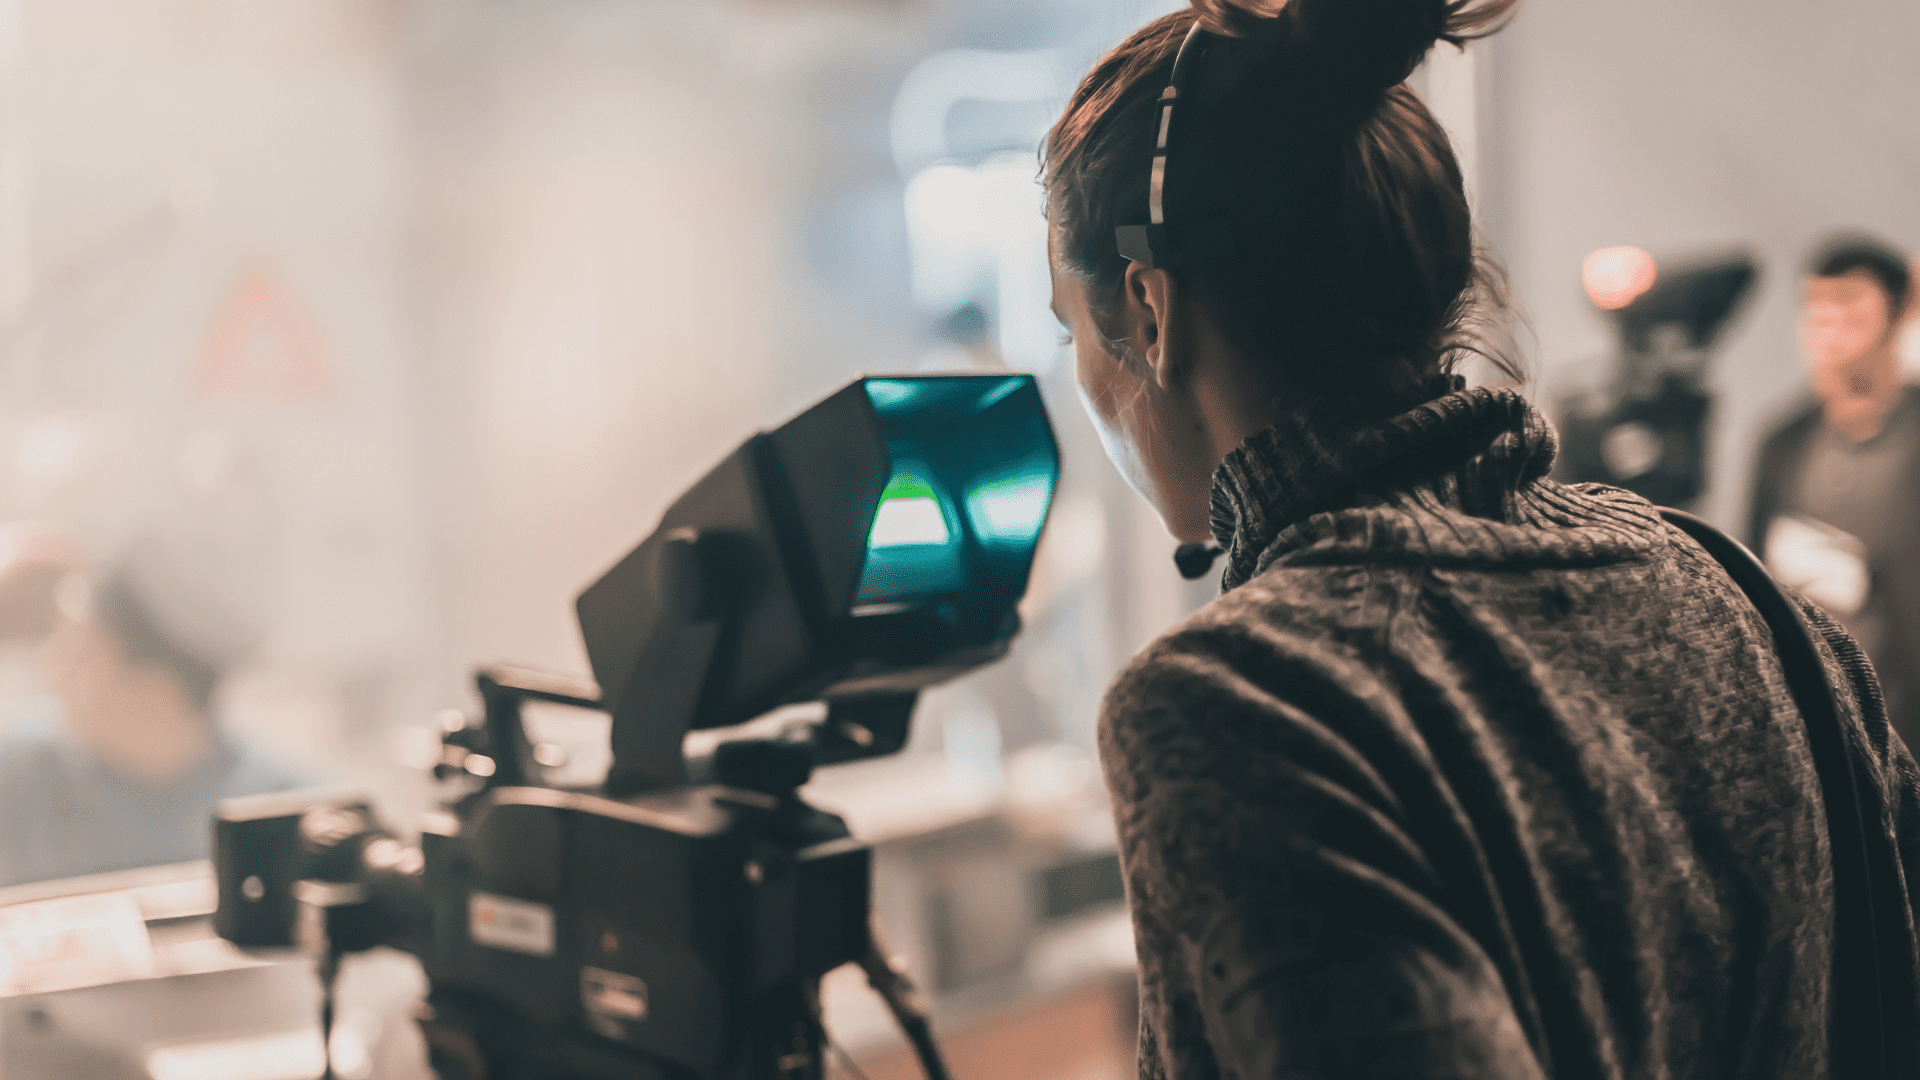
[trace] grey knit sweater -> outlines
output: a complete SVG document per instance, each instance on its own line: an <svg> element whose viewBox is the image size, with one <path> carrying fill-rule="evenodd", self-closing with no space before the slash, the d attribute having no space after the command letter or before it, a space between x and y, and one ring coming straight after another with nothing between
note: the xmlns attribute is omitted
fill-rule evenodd
<svg viewBox="0 0 1920 1080"><path fill-rule="evenodd" d="M1101 757L1113 798L1142 974L1140 1076L1176 1080L1299 1078L1498 1078L1815 1077L1825 1075L1832 920L1825 822L1804 732L1762 621L1711 558L1636 496L1599 485L1564 486L1546 479L1555 443L1546 421L1512 391L1458 390L1381 424L1340 426L1301 417L1255 436L1224 461L1214 483L1215 532L1229 553L1222 597L1144 651L1115 682L1102 709ZM1816 613L1844 710L1874 748L1873 790L1910 876L1920 864L1920 771L1887 726L1870 669L1840 629Z"/></svg>

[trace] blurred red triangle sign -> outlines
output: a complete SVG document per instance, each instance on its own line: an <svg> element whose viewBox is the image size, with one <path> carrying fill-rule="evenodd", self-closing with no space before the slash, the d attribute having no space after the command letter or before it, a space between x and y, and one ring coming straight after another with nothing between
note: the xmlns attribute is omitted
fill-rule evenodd
<svg viewBox="0 0 1920 1080"><path fill-rule="evenodd" d="M316 323L278 274L263 266L253 266L240 275L218 311L197 369L198 390L210 396L292 399L316 397L330 387L333 373Z"/></svg>

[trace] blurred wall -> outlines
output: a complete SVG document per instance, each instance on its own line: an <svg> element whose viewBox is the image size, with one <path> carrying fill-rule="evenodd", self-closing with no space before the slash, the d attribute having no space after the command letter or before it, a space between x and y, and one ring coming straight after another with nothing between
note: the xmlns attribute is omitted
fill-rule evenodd
<svg viewBox="0 0 1920 1080"><path fill-rule="evenodd" d="M425 414L436 526L432 575L440 619L434 642L446 689L472 663L505 659L585 674L570 607L573 594L648 530L668 500L747 433L799 402L800 373L783 370L782 328L794 297L777 275L782 236L779 162L791 148L720 5L562 3L447 3L414 5L408 33L423 347L433 394Z"/></svg>
<svg viewBox="0 0 1920 1080"><path fill-rule="evenodd" d="M397 77L395 5L384 0L165 0L137 5L96 0L10 0L0 8L0 94L5 94L0 186L0 513L66 523L106 565L129 540L165 536L190 587L225 594L267 637L235 710L292 757L354 756L354 742L406 710L428 621L422 578L425 528L414 421L419 391L409 315L408 166Z"/></svg>
<svg viewBox="0 0 1920 1080"><path fill-rule="evenodd" d="M1481 144L1483 220L1537 334L1542 398L1605 380L1612 333L1580 289L1579 262L1595 248L1631 243L1664 258L1750 244L1766 270L1752 307L1727 336L1712 379L1718 396L1707 514L1719 524L1743 529L1753 455L1766 428L1804 391L1794 326L1799 269L1809 248L1830 229L1859 227L1885 236L1906 251L1920 251L1920 4L1907 0L1806 3L1789 0L1611 0L1527 0L1511 28L1479 49L1490 60Z"/></svg>

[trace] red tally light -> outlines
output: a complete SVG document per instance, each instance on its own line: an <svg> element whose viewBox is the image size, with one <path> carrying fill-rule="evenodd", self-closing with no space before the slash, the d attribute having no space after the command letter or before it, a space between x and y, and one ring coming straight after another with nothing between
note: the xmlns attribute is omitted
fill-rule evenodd
<svg viewBox="0 0 1920 1080"><path fill-rule="evenodd" d="M1600 308L1611 311L1623 308L1650 289L1655 284L1658 274L1657 263L1649 253L1637 247L1623 246L1598 249L1587 256L1582 267L1583 282L1588 296Z"/></svg>

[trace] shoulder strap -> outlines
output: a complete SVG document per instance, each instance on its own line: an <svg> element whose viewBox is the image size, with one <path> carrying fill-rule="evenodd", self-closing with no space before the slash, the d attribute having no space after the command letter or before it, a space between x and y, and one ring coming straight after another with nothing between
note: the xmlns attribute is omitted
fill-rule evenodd
<svg viewBox="0 0 1920 1080"><path fill-rule="evenodd" d="M1901 939L1890 921L1901 914L1891 903L1898 900L1899 881L1887 879L1894 856L1877 829L1870 829L1860 795L1866 774L1845 731L1842 715L1811 627L1797 604L1782 591L1752 552L1705 521L1679 510L1660 508L1664 519L1693 538L1726 570L1768 624L1793 698L1806 726L1809 745L1820 783L1830 839L1835 913L1834 976L1830 1046L1835 1078L1893 1078L1895 1030L1887 1009L1912 996L1892 956L1883 964L1882 941L1889 945Z"/></svg>

